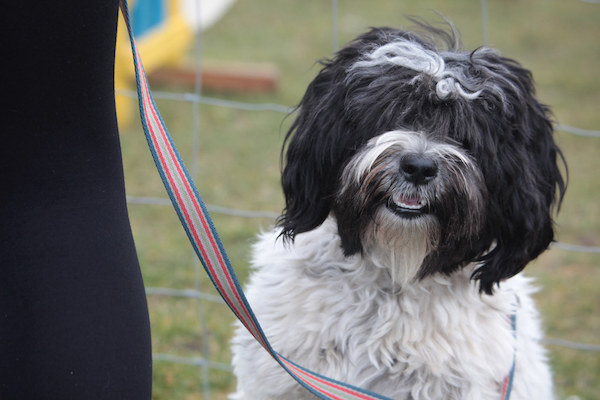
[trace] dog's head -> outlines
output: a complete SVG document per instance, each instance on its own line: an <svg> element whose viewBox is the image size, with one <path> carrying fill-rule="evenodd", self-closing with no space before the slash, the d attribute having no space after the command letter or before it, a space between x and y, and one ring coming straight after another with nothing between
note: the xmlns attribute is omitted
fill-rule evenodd
<svg viewBox="0 0 600 400"><path fill-rule="evenodd" d="M287 208L279 221L285 237L292 240L295 235L316 228L331 214L336 218L344 254L393 252L404 243L422 247L422 256L414 276L423 277L436 273L449 273L471 262L481 263L472 278L479 280L481 290L491 293L495 284L521 271L527 263L544 251L553 239L553 207L562 201L565 184L556 162L563 158L554 141L549 109L536 100L531 73L516 62L489 48L481 48L471 52L460 52L454 34L424 26L428 33L423 35L388 28L374 29L359 37L326 62L318 75L310 84L300 104L297 117L286 137L287 149L282 179ZM441 39L448 50L438 50L435 43Z"/></svg>

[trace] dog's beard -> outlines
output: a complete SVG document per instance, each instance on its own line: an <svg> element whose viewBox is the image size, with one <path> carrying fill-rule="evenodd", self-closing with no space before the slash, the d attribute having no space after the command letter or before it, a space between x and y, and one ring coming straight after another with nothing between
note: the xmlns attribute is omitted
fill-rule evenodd
<svg viewBox="0 0 600 400"><path fill-rule="evenodd" d="M480 172L472 159L457 146L428 140L423 134L406 131L391 131L374 138L349 163L343 172L341 189L336 200L335 216L338 222L338 229L346 255L360 251L378 267L389 269L391 283L396 287L406 285L415 279L437 272L450 272L472 252L471 247L484 222L484 202L486 193ZM400 161L406 156L415 154L431 159L439 167L436 175L426 182L415 183L407 179L401 170Z"/></svg>
<svg viewBox="0 0 600 400"><path fill-rule="evenodd" d="M366 228L362 235L363 245L363 253L376 267L388 270L391 288L396 289L406 286L418 276L421 267L427 255L431 253L437 246L439 238L439 225L436 218L430 215L425 215L412 218L401 218L387 207L380 207L376 212L371 223Z"/></svg>

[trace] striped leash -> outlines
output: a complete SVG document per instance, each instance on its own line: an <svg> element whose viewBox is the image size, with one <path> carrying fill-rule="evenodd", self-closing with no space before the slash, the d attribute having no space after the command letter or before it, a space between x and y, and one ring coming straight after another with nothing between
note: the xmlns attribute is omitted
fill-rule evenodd
<svg viewBox="0 0 600 400"><path fill-rule="evenodd" d="M327 400L392 400L386 397L326 377L311 371L282 356L272 348L248 303L213 223L189 173L182 160L154 102L132 32L127 0L120 0L120 8L127 26L133 55L138 97L142 126L152 155L162 180L176 212L195 251L214 286L236 316L262 346L297 382L319 398ZM508 383L503 390L503 400L509 399L512 378L512 373L504 380Z"/></svg>
<svg viewBox="0 0 600 400"><path fill-rule="evenodd" d="M308 390L319 398L329 400L392 400L385 397L323 376L306 369L277 353L270 345L246 299L217 232L202 200L186 168L160 115L152 97L142 63L133 37L126 0L120 0L120 7L128 29L133 54L142 126L154 160L166 189L181 222L194 249L212 282L231 310L256 339L290 375Z"/></svg>
<svg viewBox="0 0 600 400"><path fill-rule="evenodd" d="M501 400L509 400L512 390L514 378L516 362L516 322L517 324L516 316L518 305L518 298L515 304L513 312L508 316L514 341L513 358L511 368L507 376L504 378L501 391Z"/></svg>

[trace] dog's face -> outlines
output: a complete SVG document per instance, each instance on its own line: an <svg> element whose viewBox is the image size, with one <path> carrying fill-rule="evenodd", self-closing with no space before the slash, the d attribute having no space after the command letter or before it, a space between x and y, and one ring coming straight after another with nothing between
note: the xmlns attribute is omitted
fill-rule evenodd
<svg viewBox="0 0 600 400"><path fill-rule="evenodd" d="M392 257L412 254L418 265L404 276L422 278L435 273L449 273L473 261L481 264L474 274L484 292L491 293L495 284L521 271L528 262L539 255L553 239L552 206L561 200L566 187L556 162L562 156L552 137L553 130L548 108L536 100L531 73L512 60L502 57L494 50L483 48L467 53L458 51L453 35L428 27L429 34L446 41L450 50L438 51L431 40L412 33L385 28L373 30L358 38L328 62L309 86L299 108L299 113L287 137L286 163L282 177L286 208L280 223L287 238L316 228L331 214L336 218L345 256L361 253L380 256L387 252Z"/></svg>

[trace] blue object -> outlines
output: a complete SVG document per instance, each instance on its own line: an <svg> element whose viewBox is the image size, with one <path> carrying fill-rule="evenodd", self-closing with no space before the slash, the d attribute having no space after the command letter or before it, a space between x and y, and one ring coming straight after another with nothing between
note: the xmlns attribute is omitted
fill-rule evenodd
<svg viewBox="0 0 600 400"><path fill-rule="evenodd" d="M151 30L161 25L166 19L166 8L164 0L137 0L134 5L131 16L134 37L139 37Z"/></svg>

